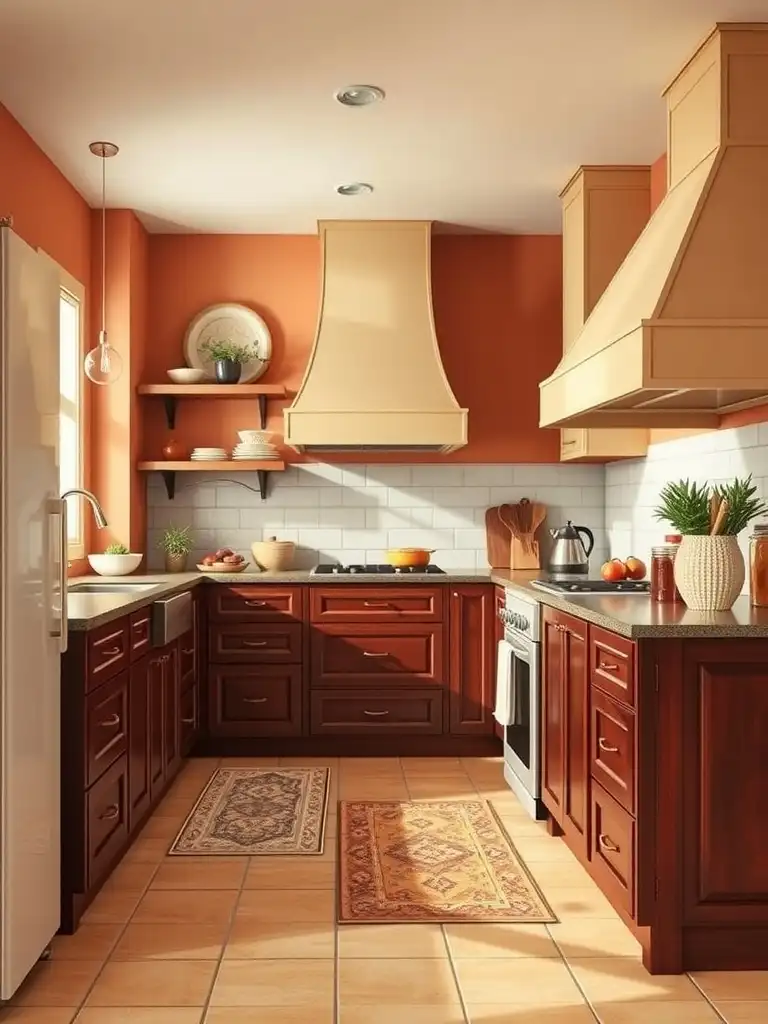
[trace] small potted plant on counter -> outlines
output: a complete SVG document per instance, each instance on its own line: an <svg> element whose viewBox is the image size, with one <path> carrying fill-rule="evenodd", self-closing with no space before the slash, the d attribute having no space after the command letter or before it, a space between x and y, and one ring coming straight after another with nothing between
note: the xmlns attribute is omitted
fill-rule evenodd
<svg viewBox="0 0 768 1024"><path fill-rule="evenodd" d="M97 574L105 576L120 576L129 574L137 569L143 557L143 553L130 553L127 547L120 543L113 543L106 548L103 554L88 554L88 562Z"/></svg>
<svg viewBox="0 0 768 1024"><path fill-rule="evenodd" d="M736 537L752 520L768 512L768 505L755 495L757 490L750 476L722 486L698 485L685 480L667 484L660 493L660 505L655 509L656 519L668 521L683 538L675 558L674 574L676 585L688 608L701 611L718 611L730 609L741 591L745 580L744 559Z"/></svg>
<svg viewBox="0 0 768 1024"><path fill-rule="evenodd" d="M159 547L165 552L165 571L170 573L185 572L187 558L193 547L190 527L179 527L172 525L165 530L159 542Z"/></svg>
<svg viewBox="0 0 768 1024"><path fill-rule="evenodd" d="M200 347L214 364L216 381L220 384L238 384L242 371L242 366L255 356L255 352L251 346L239 344L226 339L222 340L210 340L203 343Z"/></svg>

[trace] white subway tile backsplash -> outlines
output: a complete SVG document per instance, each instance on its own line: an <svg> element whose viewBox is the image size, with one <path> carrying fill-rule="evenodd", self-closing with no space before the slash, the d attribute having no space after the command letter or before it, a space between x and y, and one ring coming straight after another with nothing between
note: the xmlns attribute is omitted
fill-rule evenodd
<svg viewBox="0 0 768 1024"><path fill-rule="evenodd" d="M424 546L435 550L432 561L447 568L487 567L484 519L487 506L526 497L545 501L549 509L549 525L557 526L569 519L592 528L597 542L592 564L598 564L606 556L608 543L603 511L605 469L600 466L575 466L436 463L338 466L310 462L271 476L268 500L261 501L256 474L244 474L236 480L224 474L187 474L174 502L168 500L160 479L151 476L148 488L148 567L162 567L162 552L155 550L161 531L171 524L193 528L196 559L224 544L250 558L250 543L272 535L298 543L296 566L309 567L319 560L351 562L379 561L388 546ZM630 474L623 465L609 490L617 502L625 500ZM634 528L631 514L624 515L626 533ZM611 543L619 530L611 529Z"/></svg>

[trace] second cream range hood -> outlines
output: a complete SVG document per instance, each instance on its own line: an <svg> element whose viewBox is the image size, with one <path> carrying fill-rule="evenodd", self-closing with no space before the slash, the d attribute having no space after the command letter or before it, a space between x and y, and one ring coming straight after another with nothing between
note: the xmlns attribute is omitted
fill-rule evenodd
<svg viewBox="0 0 768 1024"><path fill-rule="evenodd" d="M316 338L304 379L291 407L284 412L286 443L299 451L320 452L376 450L450 452L467 443L467 410L459 407L443 369L433 321L431 294L431 223L418 221L320 221L323 267L321 302Z"/></svg>
<svg viewBox="0 0 768 1024"><path fill-rule="evenodd" d="M768 24L719 25L666 91L668 110L668 192L553 374L540 385L540 422L542 426L625 427L715 427L722 413L768 402Z"/></svg>

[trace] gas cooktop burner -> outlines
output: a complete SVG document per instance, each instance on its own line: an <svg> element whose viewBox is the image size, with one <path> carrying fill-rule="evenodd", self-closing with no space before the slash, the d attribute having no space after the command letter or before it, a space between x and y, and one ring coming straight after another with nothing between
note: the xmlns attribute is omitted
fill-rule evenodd
<svg viewBox="0 0 768 1024"><path fill-rule="evenodd" d="M531 585L541 589L556 593L589 594L614 593L631 594L648 594L650 590L650 584L648 580L638 581L627 580L612 582L601 580L566 580L543 579L531 581Z"/></svg>
<svg viewBox="0 0 768 1024"><path fill-rule="evenodd" d="M444 574L444 570L435 565L430 565L418 567L396 567L389 564L353 564L349 565L331 564L320 564L311 570L312 575L328 575L373 574L377 575L396 574L408 575L421 574Z"/></svg>

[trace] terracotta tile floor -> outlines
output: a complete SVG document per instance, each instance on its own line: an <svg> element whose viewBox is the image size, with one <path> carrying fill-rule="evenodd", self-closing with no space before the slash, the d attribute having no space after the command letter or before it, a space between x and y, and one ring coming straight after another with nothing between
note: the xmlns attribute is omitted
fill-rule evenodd
<svg viewBox="0 0 768 1024"><path fill-rule="evenodd" d="M0 1012L0 1024L345 1024L718 1024L768 1024L768 972L651 977L643 970L636 941L561 841L547 836L543 824L531 822L503 781L498 759L375 758L350 760L285 758L282 763L331 765L333 781L325 854L316 858L165 858L167 847L218 761L190 761L159 809L89 910L77 935L55 939L52 961L38 965L9 1008ZM561 922L551 925L447 925L337 926L334 922L336 799L451 799L477 796L491 800ZM277 759L236 759L221 764L275 764Z"/></svg>

